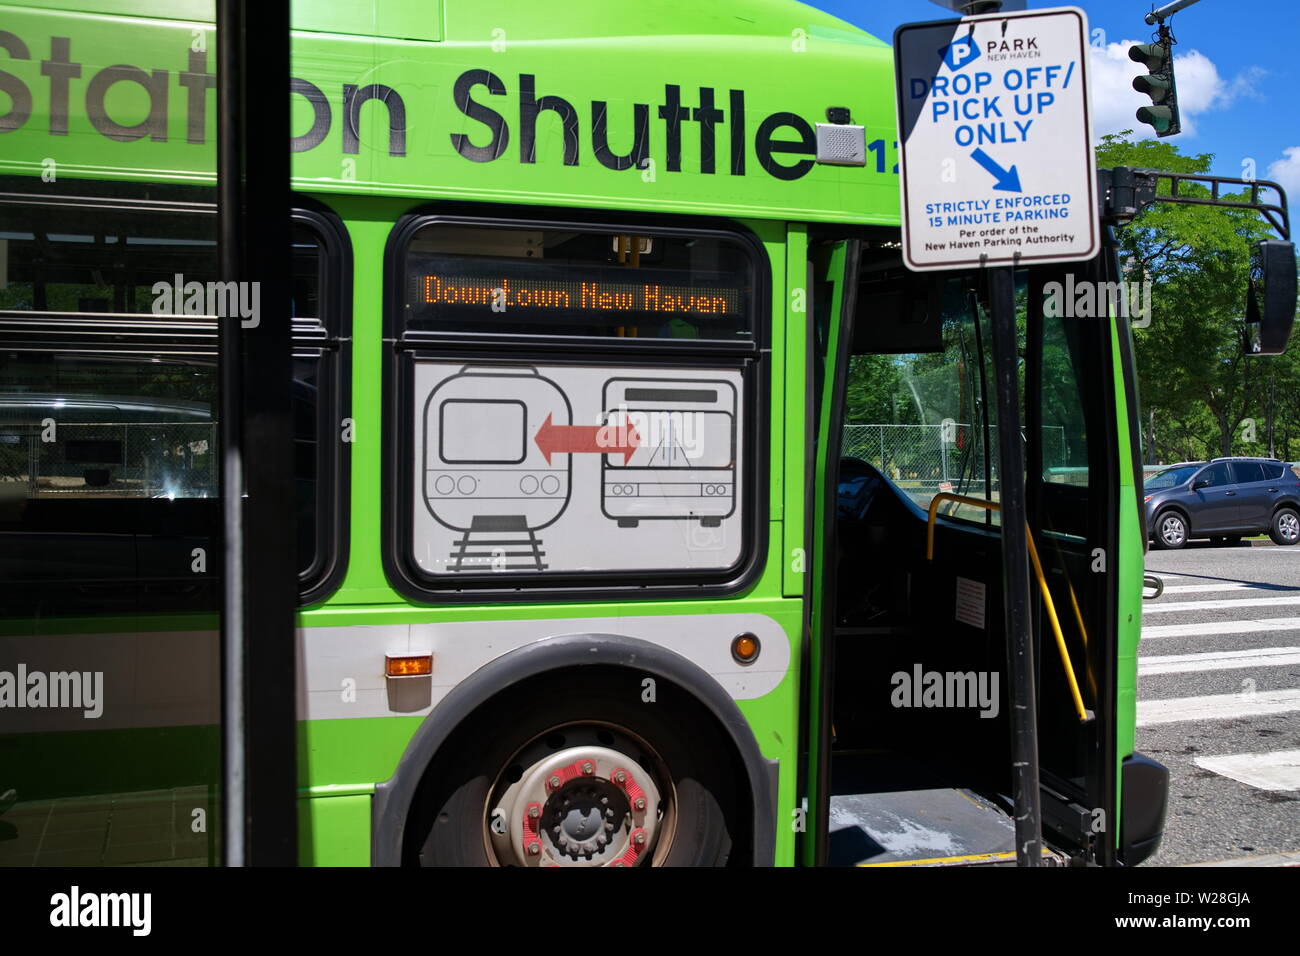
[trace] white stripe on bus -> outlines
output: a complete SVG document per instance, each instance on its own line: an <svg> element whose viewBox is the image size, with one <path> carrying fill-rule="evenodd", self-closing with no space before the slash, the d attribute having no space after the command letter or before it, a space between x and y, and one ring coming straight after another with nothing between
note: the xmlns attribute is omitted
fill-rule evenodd
<svg viewBox="0 0 1300 956"><path fill-rule="evenodd" d="M454 687L494 659L523 646L566 635L597 634L623 635L655 644L692 661L715 680L722 691L738 702L757 699L774 692L792 667L792 643L781 622L763 613L738 613L473 621L426 623L407 613L393 613L388 624L333 625L297 630L298 680L284 689L295 696L298 720L337 719L427 715ZM123 729L145 727L212 725L220 720L219 639L217 631L142 632L0 635L0 661L22 662L29 672L102 672L102 716L87 720L82 709L66 707L3 707L0 720L6 733ZM430 654L434 654L432 677L388 679L383 675L386 654ZM750 632L759 638L762 654L749 666L736 661L729 650L733 636ZM564 693L564 678L556 677L557 693Z"/></svg>

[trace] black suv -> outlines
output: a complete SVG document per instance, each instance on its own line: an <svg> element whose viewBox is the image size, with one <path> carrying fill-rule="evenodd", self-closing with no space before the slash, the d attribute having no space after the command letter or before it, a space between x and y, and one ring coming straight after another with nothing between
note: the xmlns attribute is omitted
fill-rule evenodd
<svg viewBox="0 0 1300 956"><path fill-rule="evenodd" d="M1149 477L1143 485L1147 524L1154 547L1162 549L1182 548L1192 538L1208 538L1213 541L1235 543L1243 536L1267 533L1277 545L1294 545L1300 542L1300 477L1287 465L1275 459L1223 458L1209 462L1178 464Z"/></svg>

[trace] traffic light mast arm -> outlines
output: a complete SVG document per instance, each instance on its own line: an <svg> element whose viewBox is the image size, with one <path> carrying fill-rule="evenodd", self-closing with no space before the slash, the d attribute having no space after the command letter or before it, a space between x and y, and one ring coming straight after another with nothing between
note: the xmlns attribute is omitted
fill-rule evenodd
<svg viewBox="0 0 1300 956"><path fill-rule="evenodd" d="M1102 199L1102 219L1114 223L1126 222L1134 218L1147 206L1160 202L1253 210L1261 215L1283 240L1290 240L1289 217L1285 191L1278 183L1264 180L1249 180L1203 174L1181 173L1121 166L1113 169L1098 169ZM1194 183L1209 186L1210 196L1189 195L1179 191L1182 183ZM1224 199L1220 195L1222 187L1249 191L1249 200ZM1260 189L1272 189L1278 197L1274 202L1260 200ZM1169 183L1169 192L1165 195L1156 194L1161 179Z"/></svg>
<svg viewBox="0 0 1300 956"><path fill-rule="evenodd" d="M1200 1L1198 0L1174 0L1174 1L1162 7L1147 14L1144 21L1149 25L1154 25L1158 22L1163 22L1163 20L1175 13Z"/></svg>

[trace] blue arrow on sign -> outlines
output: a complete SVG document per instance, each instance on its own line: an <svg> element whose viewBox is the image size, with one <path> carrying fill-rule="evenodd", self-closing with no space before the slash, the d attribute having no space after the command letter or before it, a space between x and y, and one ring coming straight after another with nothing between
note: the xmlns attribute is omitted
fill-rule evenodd
<svg viewBox="0 0 1300 956"><path fill-rule="evenodd" d="M981 149L977 147L970 156L996 179L995 190L1019 192L1022 190L1016 165L1012 165L1009 170L1005 170Z"/></svg>

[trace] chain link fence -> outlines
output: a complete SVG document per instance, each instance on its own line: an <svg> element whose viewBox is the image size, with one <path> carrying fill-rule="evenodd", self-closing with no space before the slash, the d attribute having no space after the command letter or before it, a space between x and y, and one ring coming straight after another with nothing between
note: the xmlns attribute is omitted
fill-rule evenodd
<svg viewBox="0 0 1300 956"><path fill-rule="evenodd" d="M35 423L0 424L0 482L24 489L26 497L216 497L218 484L217 425L213 422L81 422L44 425Z"/></svg>
<svg viewBox="0 0 1300 956"><path fill-rule="evenodd" d="M841 455L863 460L871 464L917 501L926 505L935 494L945 491L993 500L997 498L997 425L989 426L992 489L986 486L983 466L985 458L982 429L967 423L946 421L936 425L904 425L874 424L844 425ZM1044 426L1042 430L1043 467L1047 480L1065 483L1086 482L1087 468L1069 468L1065 429L1060 426Z"/></svg>

